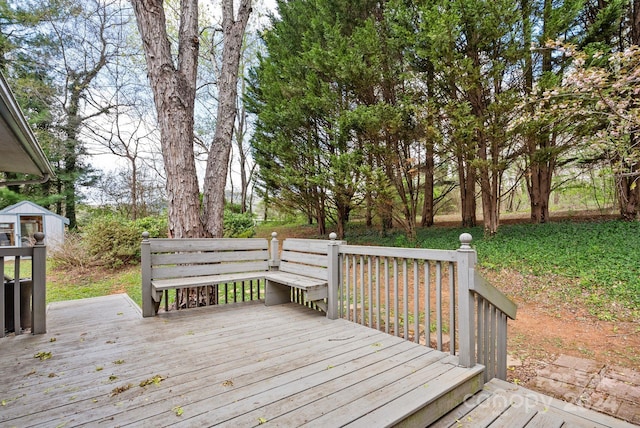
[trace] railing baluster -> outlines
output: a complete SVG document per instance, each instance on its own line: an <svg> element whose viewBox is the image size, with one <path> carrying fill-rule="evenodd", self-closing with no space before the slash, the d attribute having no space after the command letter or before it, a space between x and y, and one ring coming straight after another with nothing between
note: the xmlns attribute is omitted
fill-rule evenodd
<svg viewBox="0 0 640 428"><path fill-rule="evenodd" d="M368 302L367 306L368 312L368 326L371 327L373 326L373 306L372 302L374 301L372 292L372 260L371 256L367 256L367 274L368 292L366 301Z"/></svg>
<svg viewBox="0 0 640 428"><path fill-rule="evenodd" d="M346 266L345 271L345 311L346 319L350 321L350 266L350 262L351 258L347 255L345 258L345 262Z"/></svg>
<svg viewBox="0 0 640 428"><path fill-rule="evenodd" d="M380 259L377 255L375 258L375 264L376 278L375 282L376 294L376 330L380 330L381 305L380 280Z"/></svg>
<svg viewBox="0 0 640 428"><path fill-rule="evenodd" d="M498 350L507 350L507 317L504 313L500 312L499 315L498 325L497 344ZM497 371L496 375L501 379L506 379L507 373L507 358L506 352L498 352L497 359Z"/></svg>
<svg viewBox="0 0 640 428"><path fill-rule="evenodd" d="M485 300L481 297L478 296L476 300L477 300L477 318L476 322L477 326L477 361L481 362L482 364L486 364L485 354L484 339L484 311L485 313L484 304Z"/></svg>
<svg viewBox="0 0 640 428"><path fill-rule="evenodd" d="M15 335L20 335L22 330L20 312L20 276L20 267L21 257L17 255L14 260L14 269L13 292L13 319L14 331Z"/></svg>
<svg viewBox="0 0 640 428"><path fill-rule="evenodd" d="M353 294L352 313L353 317L353 321L357 323L358 321L357 315L358 299L358 295L357 290L358 286L357 281L357 259L355 255L352 258L352 272Z"/></svg>
<svg viewBox="0 0 640 428"><path fill-rule="evenodd" d="M395 336L399 336L399 295L398 297L399 289L398 264L397 257L393 257L393 271L394 279L393 277L394 291L394 330Z"/></svg>
<svg viewBox="0 0 640 428"><path fill-rule="evenodd" d="M425 260L424 265L425 287L425 342L426 346L431 347L430 341L431 325L431 310L430 306L431 302L431 293L430 262Z"/></svg>
<svg viewBox="0 0 640 428"><path fill-rule="evenodd" d="M384 261L385 283L385 331L388 335L390 331L389 327L390 321L390 285L389 270L389 266L388 257L385 257Z"/></svg>
<svg viewBox="0 0 640 428"><path fill-rule="evenodd" d="M437 260L436 265L436 322L437 350L442 351L443 347L443 336L442 327L443 329L442 320L443 316L442 311L442 281L441 262Z"/></svg>
<svg viewBox="0 0 640 428"><path fill-rule="evenodd" d="M360 270L359 268L360 276L360 314L361 324L365 325L365 300L366 302L365 295L365 286L364 267L365 269L364 262L364 256L360 256Z"/></svg>
<svg viewBox="0 0 640 428"><path fill-rule="evenodd" d="M497 309L492 305L490 305L491 323L490 334L491 332L490 349L490 365L491 369L489 374L490 374L492 378L495 377L496 369L495 371L496 363L496 355L497 325Z"/></svg>
<svg viewBox="0 0 640 428"><path fill-rule="evenodd" d="M489 369L491 365L491 353L490 346L492 329L491 328L491 308L488 302L484 301L484 309L483 307L484 317L483 326L485 331L484 344L483 343L485 356L484 363L485 367L487 367L487 375Z"/></svg>
<svg viewBox="0 0 640 428"><path fill-rule="evenodd" d="M403 325L404 339L407 340L409 339L409 328L410 324L409 320L408 301L408 295L409 291L408 284L408 260L405 258L402 259L403 275Z"/></svg>
<svg viewBox="0 0 640 428"><path fill-rule="evenodd" d="M420 316L419 305L420 301L419 296L419 265L417 259L413 259L414 289L413 287L414 315L414 342L419 343L420 334L419 333Z"/></svg>
<svg viewBox="0 0 640 428"><path fill-rule="evenodd" d="M448 263L449 288L450 304L450 325L449 329L450 335L450 354L455 356L456 352L456 300L454 266L453 262Z"/></svg>

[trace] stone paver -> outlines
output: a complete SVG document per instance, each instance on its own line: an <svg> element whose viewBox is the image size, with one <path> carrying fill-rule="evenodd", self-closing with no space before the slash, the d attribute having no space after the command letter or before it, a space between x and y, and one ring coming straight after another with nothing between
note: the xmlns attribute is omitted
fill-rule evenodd
<svg viewBox="0 0 640 428"><path fill-rule="evenodd" d="M534 389L560 399L616 417L635 424L640 424L640 373L626 368L614 366L607 366L591 360L564 355L561 355L556 361L544 368L539 370L533 384Z"/></svg>

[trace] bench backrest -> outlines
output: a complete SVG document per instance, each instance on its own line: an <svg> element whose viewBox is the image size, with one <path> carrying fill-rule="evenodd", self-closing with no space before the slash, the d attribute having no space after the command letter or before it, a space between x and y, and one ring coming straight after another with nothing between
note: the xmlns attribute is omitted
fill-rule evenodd
<svg viewBox="0 0 640 428"><path fill-rule="evenodd" d="M327 240L288 238L283 241L279 267L279 271L297 274L324 280L328 280L328 244L333 241Z"/></svg>
<svg viewBox="0 0 640 428"><path fill-rule="evenodd" d="M151 279L179 278L220 274L243 273L269 270L269 255L267 239L257 238L229 238L171 239L158 238L150 239L151 267Z"/></svg>

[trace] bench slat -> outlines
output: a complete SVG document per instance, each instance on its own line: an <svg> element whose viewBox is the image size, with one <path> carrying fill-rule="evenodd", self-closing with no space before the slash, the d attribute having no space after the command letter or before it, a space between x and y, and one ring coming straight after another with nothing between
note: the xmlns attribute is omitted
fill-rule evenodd
<svg viewBox="0 0 640 428"><path fill-rule="evenodd" d="M297 252L295 251L283 250L281 254L281 260L284 261L309 265L327 267L328 265L328 258L327 254L318 254Z"/></svg>
<svg viewBox="0 0 640 428"><path fill-rule="evenodd" d="M151 263L153 268L157 268L161 265L170 265L190 263L190 264L205 263L237 262L246 261L267 261L269 257L268 250L232 251L217 251L216 247L216 251L198 252L169 253L155 254L151 254Z"/></svg>
<svg viewBox="0 0 640 428"><path fill-rule="evenodd" d="M150 247L151 253L165 252L200 251L210 251L214 248L221 251L234 250L245 250L268 249L268 243L267 239L259 238L193 238L179 239L157 238L155 239L150 239Z"/></svg>
<svg viewBox="0 0 640 428"><path fill-rule="evenodd" d="M283 250L287 250L313 253L328 254L328 244L333 241L327 240L305 239L297 238L288 238L283 241Z"/></svg>
<svg viewBox="0 0 640 428"><path fill-rule="evenodd" d="M251 262L225 263L217 264L195 265L185 265L165 267L161 267L152 269L151 280L161 279L204 276L235 273L246 273L250 276L250 272L262 271L266 272L269 267L267 261L253 261Z"/></svg>
<svg viewBox="0 0 640 428"><path fill-rule="evenodd" d="M328 280L328 269L316 266L312 266L294 263L292 263L285 261L281 261L279 268L279 271L283 272L287 272L304 276L320 279L326 281Z"/></svg>

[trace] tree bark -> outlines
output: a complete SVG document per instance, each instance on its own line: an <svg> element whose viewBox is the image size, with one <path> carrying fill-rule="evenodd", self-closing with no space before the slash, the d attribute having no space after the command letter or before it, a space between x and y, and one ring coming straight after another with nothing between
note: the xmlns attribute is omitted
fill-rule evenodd
<svg viewBox="0 0 640 428"><path fill-rule="evenodd" d="M475 185L476 177L476 173L475 168L469 160L462 154L458 154L458 170L460 189L461 210L462 222L462 227L475 227L477 222L476 215Z"/></svg>
<svg viewBox="0 0 640 428"><path fill-rule="evenodd" d="M199 191L196 172L193 144L194 138L194 109L199 41L198 36L198 9L197 0L182 0L180 4L180 19L178 47L177 68L174 64L166 26L166 19L162 0L132 0L145 53L149 79L154 97L160 131L161 143L166 175L166 188L168 200L169 236L177 238L200 237L204 234L200 217Z"/></svg>
<svg viewBox="0 0 640 428"><path fill-rule="evenodd" d="M224 232L223 225L223 219L226 181L235 120L237 113L237 91L239 64L244 34L251 10L251 0L242 0L238 10L237 19L234 15L233 0L223 0L223 52L221 74L218 83L218 107L216 119L216 127L207 162L204 185L203 204L205 220L205 230L208 235L214 237L222 237Z"/></svg>
<svg viewBox="0 0 640 428"><path fill-rule="evenodd" d="M423 210L422 208L421 224L422 227L428 227L433 226L434 222L434 168L435 170L434 161L434 148L433 143L429 142L426 146L425 173L424 193Z"/></svg>

